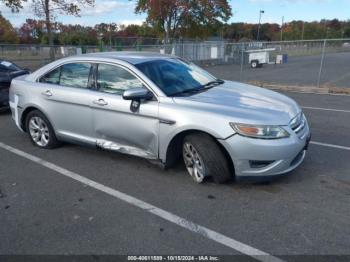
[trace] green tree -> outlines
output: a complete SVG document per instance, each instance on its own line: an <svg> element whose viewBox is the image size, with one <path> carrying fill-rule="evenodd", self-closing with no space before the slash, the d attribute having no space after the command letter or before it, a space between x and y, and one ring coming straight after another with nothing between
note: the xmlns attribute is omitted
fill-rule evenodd
<svg viewBox="0 0 350 262"><path fill-rule="evenodd" d="M175 38L178 33L180 28L182 29L196 25L196 26L200 25L207 26L222 21L227 21L232 15L231 8L227 0L174 0L170 1L166 0L137 0L137 4L135 10L136 13L147 13L147 22L148 22L160 31L165 40L165 43L169 43L170 39Z"/></svg>

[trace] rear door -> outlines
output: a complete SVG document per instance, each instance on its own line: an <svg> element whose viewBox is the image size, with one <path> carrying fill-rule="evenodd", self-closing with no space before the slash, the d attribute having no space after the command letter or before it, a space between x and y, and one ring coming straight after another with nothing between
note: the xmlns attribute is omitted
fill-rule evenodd
<svg viewBox="0 0 350 262"><path fill-rule="evenodd" d="M62 137L69 140L78 141L95 144L95 140L93 136L92 119L91 102L94 96L94 91L90 90L93 79L93 67L91 63L84 62L66 63L43 76L39 79L40 97L41 99L40 104L52 124L53 125L58 137Z"/></svg>
<svg viewBox="0 0 350 262"><path fill-rule="evenodd" d="M130 110L131 101L124 100L122 96L123 92L127 89L145 87L143 81L128 69L118 65L100 63L97 68L96 79L97 91L93 103L93 115L94 131L97 138L97 145L103 148L152 159L158 158L158 134L159 130L158 109L158 102L155 98L149 101L142 101L139 109L136 113Z"/></svg>

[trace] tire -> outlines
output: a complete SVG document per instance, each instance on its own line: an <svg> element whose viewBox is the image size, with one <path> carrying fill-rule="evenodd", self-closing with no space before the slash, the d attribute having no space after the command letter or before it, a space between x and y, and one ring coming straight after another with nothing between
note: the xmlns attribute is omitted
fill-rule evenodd
<svg viewBox="0 0 350 262"><path fill-rule="evenodd" d="M251 68L258 68L259 67L259 63L256 61L252 61L251 64Z"/></svg>
<svg viewBox="0 0 350 262"><path fill-rule="evenodd" d="M217 183L224 183L232 180L233 176L228 160L224 153L215 140L210 136L206 134L196 133L198 134L191 134L185 137L183 143L183 156L185 165L188 172L195 181L195 182L199 183L203 182L205 177L211 177Z"/></svg>
<svg viewBox="0 0 350 262"><path fill-rule="evenodd" d="M57 139L54 131L49 121L44 114L37 110L33 110L27 115L25 124L27 132L29 136L31 141L35 146L46 149L52 149L57 147L61 144Z"/></svg>

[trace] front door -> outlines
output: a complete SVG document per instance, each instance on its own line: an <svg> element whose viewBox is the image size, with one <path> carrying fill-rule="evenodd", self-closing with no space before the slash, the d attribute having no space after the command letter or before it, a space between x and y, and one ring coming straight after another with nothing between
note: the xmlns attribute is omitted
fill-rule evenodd
<svg viewBox="0 0 350 262"><path fill-rule="evenodd" d="M123 92L128 89L144 87L143 83L132 72L125 68L117 65L107 64L98 64L96 75L96 79L97 91L92 105L94 129L97 140L97 145L102 148L152 159L158 158L158 134L159 130L158 109L158 102L155 98L149 101L142 101L138 111L133 113L130 109L131 101L124 100L122 96Z"/></svg>

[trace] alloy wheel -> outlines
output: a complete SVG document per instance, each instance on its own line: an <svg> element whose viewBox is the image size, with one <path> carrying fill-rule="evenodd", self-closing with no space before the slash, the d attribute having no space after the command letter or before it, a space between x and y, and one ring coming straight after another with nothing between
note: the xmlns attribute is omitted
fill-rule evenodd
<svg viewBox="0 0 350 262"><path fill-rule="evenodd" d="M205 176L205 167L202 159L195 147L190 143L189 142L185 142L183 146L183 156L186 168L189 173L192 177L197 183L201 183L203 180Z"/></svg>
<svg viewBox="0 0 350 262"><path fill-rule="evenodd" d="M38 146L43 147L47 146L49 142L50 137L49 130L48 126L43 119L37 116L33 116L29 121L29 132L32 139Z"/></svg>

